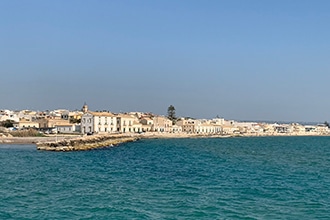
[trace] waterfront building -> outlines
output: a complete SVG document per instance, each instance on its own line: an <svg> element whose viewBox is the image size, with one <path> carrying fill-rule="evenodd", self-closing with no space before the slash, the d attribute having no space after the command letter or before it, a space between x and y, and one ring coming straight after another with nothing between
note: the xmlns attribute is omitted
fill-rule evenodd
<svg viewBox="0 0 330 220"><path fill-rule="evenodd" d="M141 117L143 118L139 118L141 119L139 120L142 125L148 125L152 126L154 123L153 119L150 117Z"/></svg>
<svg viewBox="0 0 330 220"><path fill-rule="evenodd" d="M316 132L321 135L324 135L329 133L329 128L324 124L318 124L316 127Z"/></svg>
<svg viewBox="0 0 330 220"><path fill-rule="evenodd" d="M56 129L57 133L64 133L68 134L75 133L80 133L81 131L80 125L78 124L63 124L61 125L56 125Z"/></svg>
<svg viewBox="0 0 330 220"><path fill-rule="evenodd" d="M33 121L26 119L22 118L24 119L20 119L19 122L15 122L13 123L13 127L17 129L22 129L33 128L38 129L39 127L39 123L35 121Z"/></svg>
<svg viewBox="0 0 330 220"><path fill-rule="evenodd" d="M233 125L229 124L225 125L223 125L222 128L222 134L228 135L239 134L240 134L240 132L239 128Z"/></svg>
<svg viewBox="0 0 330 220"><path fill-rule="evenodd" d="M113 133L117 131L117 125L116 116L113 114L109 112L96 112L88 111L83 114L81 120L81 131L83 134L94 133Z"/></svg>
<svg viewBox="0 0 330 220"><path fill-rule="evenodd" d="M116 116L117 126L117 132L124 133L137 133L142 132L142 123L141 126L138 119L135 115L125 114L119 114Z"/></svg>
<svg viewBox="0 0 330 220"><path fill-rule="evenodd" d="M195 133L195 128L196 120L192 119L183 119L185 118L181 119L175 123L182 128L182 132L191 134L194 133Z"/></svg>
<svg viewBox="0 0 330 220"><path fill-rule="evenodd" d="M166 117L164 116L156 116L152 118L153 124L152 131L159 132L170 132L172 127L172 121Z"/></svg>
<svg viewBox="0 0 330 220"><path fill-rule="evenodd" d="M293 123L289 125L289 131L290 131L292 135L302 135L306 133L305 128L304 126L297 123Z"/></svg>
<svg viewBox="0 0 330 220"><path fill-rule="evenodd" d="M286 134L291 133L291 127L287 124L274 124L274 129L275 133L282 134Z"/></svg>
<svg viewBox="0 0 330 220"><path fill-rule="evenodd" d="M170 132L171 133L181 133L182 131L182 127L177 125L172 125Z"/></svg>

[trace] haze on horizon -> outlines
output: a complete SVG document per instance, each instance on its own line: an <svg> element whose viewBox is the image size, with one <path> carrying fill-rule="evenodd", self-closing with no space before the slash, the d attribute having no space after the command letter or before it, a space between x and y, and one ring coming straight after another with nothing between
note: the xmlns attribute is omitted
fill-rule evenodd
<svg viewBox="0 0 330 220"><path fill-rule="evenodd" d="M177 115L201 118L211 118L218 115L227 119L247 120L302 121L323 121L330 120L329 84L330 31L328 25L330 18L330 2L324 0L314 1L300 0L246 1L242 0L228 1L123 1L85 1L71 0L45 1L37 0L25 1L12 0L0 2L0 109L30 109L41 110L61 108L80 109L85 101L94 110L106 109L114 112L145 111L160 114L166 114L167 107L171 104L175 106Z"/></svg>

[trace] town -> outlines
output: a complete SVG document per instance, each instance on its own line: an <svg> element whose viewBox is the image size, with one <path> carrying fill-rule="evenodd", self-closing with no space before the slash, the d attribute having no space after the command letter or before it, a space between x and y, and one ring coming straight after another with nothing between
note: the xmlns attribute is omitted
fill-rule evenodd
<svg viewBox="0 0 330 220"><path fill-rule="evenodd" d="M0 122L2 126L2 130L6 129L12 131L19 130L34 129L43 134L77 134L82 135L105 134L121 134L125 133L130 134L136 133L141 134L178 136L262 136L291 135L326 135L330 134L330 130L327 123L312 125L304 125L296 123L283 124L259 122L241 122L218 117L211 119L197 119L181 117L177 118L174 117L175 112L175 108L171 105L168 110L170 115L164 116L151 113L134 112L124 113L114 113L107 111L90 111L87 104L84 104L81 110L72 111L61 109L50 111L41 111L23 110L19 111L5 110L0 110Z"/></svg>

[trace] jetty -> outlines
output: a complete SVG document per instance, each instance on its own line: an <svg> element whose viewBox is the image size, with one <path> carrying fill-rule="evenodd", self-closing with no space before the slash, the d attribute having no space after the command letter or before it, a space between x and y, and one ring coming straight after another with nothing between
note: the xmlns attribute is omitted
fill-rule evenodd
<svg viewBox="0 0 330 220"><path fill-rule="evenodd" d="M42 142L36 143L37 150L52 151L83 151L96 149L101 148L116 146L124 143L136 141L140 139L139 137L135 136L112 135L93 135L91 136L87 136L66 140L46 142Z"/></svg>

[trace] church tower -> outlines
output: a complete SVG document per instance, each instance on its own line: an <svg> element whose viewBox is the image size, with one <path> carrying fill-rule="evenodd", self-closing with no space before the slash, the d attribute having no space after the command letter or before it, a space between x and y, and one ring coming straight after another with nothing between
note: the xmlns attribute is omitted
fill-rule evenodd
<svg viewBox="0 0 330 220"><path fill-rule="evenodd" d="M82 108L83 113L87 113L88 111L88 106L85 102Z"/></svg>

